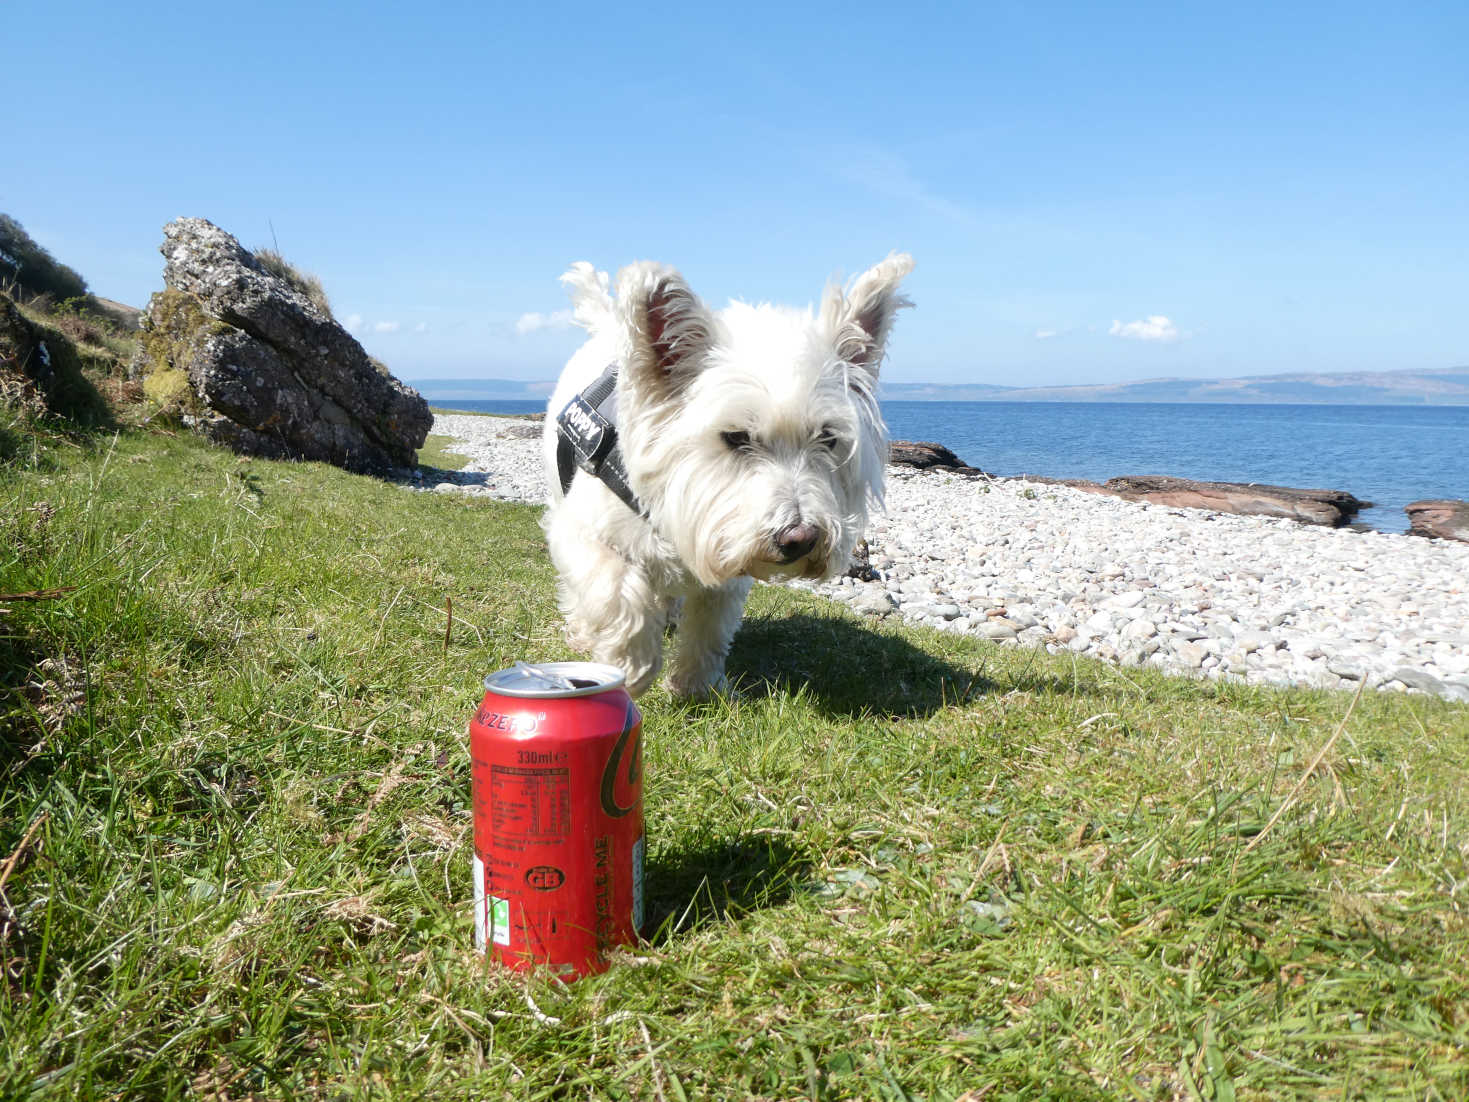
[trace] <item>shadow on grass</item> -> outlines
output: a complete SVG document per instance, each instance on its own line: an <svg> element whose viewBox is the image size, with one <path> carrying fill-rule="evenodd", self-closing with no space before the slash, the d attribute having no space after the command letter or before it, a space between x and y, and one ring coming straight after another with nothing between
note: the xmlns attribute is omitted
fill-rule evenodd
<svg viewBox="0 0 1469 1102"><path fill-rule="evenodd" d="M65 433L110 431L116 427L111 408L84 368L84 360L75 343L61 327L65 319L54 317L28 319L5 298L0 306L4 332L0 341L19 361L19 373L41 397L46 410L43 420L55 422L49 426Z"/></svg>
<svg viewBox="0 0 1469 1102"><path fill-rule="evenodd" d="M721 921L729 914L737 915L784 904L798 892L812 865L799 851L781 839L760 835L713 840L695 849L677 850L650 857L646 880L650 887L644 929L653 944L662 944L711 922Z"/></svg>
<svg viewBox="0 0 1469 1102"><path fill-rule="evenodd" d="M447 484L458 488L488 490L492 488L495 476L485 472L475 472L446 468L420 463L406 475L398 474L388 475L385 480L419 489L436 489Z"/></svg>
<svg viewBox="0 0 1469 1102"><path fill-rule="evenodd" d="M848 619L799 613L783 617L753 617L743 622L728 658L727 671L744 697L760 697L804 689L816 705L829 716L877 715L890 718L927 716L997 686L984 675L982 657L969 669L934 655L895 635L869 629Z"/></svg>
<svg viewBox="0 0 1469 1102"><path fill-rule="evenodd" d="M7 630L0 634L0 799L13 793L12 783L19 771L38 759L53 756L46 753L52 737L42 722L42 710L49 708L52 714L62 714L69 702L66 698L77 686L67 684L66 667L55 673L43 673L43 664L50 656L22 614L17 614L22 604L0 601L0 610L11 614L0 620ZM0 844L7 840L12 827L18 830L23 824L5 823L0 828Z"/></svg>
<svg viewBox="0 0 1469 1102"><path fill-rule="evenodd" d="M827 616L803 611L785 615L751 616L742 623L728 657L727 672L738 692L747 699L802 692L829 718L852 718L865 715L891 719L923 718L983 695L1022 692L1042 696L1111 696L1123 682L1130 692L1146 697L1160 691L1133 683L1140 671L1119 668L1099 660L1073 661L1070 670L1058 670L1042 648L1002 647L972 636L956 637L950 650L959 651L958 659L941 657L881 627L873 627L842 614ZM1168 692L1212 696L1241 689L1219 683L1172 678Z"/></svg>

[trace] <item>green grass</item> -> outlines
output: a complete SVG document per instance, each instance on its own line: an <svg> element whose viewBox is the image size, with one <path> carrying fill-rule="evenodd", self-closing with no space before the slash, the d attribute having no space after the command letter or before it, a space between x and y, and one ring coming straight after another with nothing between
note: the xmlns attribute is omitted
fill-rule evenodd
<svg viewBox="0 0 1469 1102"><path fill-rule="evenodd" d="M430 433L417 454L419 464L447 470L462 470L470 461L468 456L446 450L448 445L454 442L454 438L447 435Z"/></svg>
<svg viewBox="0 0 1469 1102"><path fill-rule="evenodd" d="M14 447L0 474L0 595L0 637L0 1098L893 1098L1461 1098L1469 1094L1468 709L1421 697L1286 692L1178 680L857 618L801 592L759 587L730 660L742 694L704 706L678 706L656 689L645 697L648 938L606 974L566 987L489 967L471 951L467 723L483 675L521 657L566 657L535 508L406 490L318 465L243 461L180 436L125 434L81 444L58 438Z"/></svg>

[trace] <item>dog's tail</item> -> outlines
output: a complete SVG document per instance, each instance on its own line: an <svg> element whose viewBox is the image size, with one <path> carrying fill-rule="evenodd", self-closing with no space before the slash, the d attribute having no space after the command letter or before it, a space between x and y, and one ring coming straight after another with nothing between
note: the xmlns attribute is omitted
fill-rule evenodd
<svg viewBox="0 0 1469 1102"><path fill-rule="evenodd" d="M610 294L608 273L595 270L591 263L584 261L579 261L572 264L568 271L561 276L560 280L566 287L573 306L574 321L592 334L609 327L614 320L613 301Z"/></svg>

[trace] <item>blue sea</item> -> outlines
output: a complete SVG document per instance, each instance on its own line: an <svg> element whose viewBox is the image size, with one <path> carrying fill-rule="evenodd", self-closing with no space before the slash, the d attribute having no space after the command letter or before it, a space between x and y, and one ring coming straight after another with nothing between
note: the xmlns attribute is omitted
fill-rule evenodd
<svg viewBox="0 0 1469 1102"><path fill-rule="evenodd" d="M1403 505L1424 498L1469 499L1469 407L1420 406L888 401L881 404L893 439L942 442L967 462L998 475L1030 474L1101 481L1120 475L1160 474L1204 480L1266 483L1294 487L1344 490L1375 505L1359 514L1359 521L1382 531L1401 532L1408 527ZM544 402L461 400L443 403L457 409L502 413L543 412Z"/></svg>

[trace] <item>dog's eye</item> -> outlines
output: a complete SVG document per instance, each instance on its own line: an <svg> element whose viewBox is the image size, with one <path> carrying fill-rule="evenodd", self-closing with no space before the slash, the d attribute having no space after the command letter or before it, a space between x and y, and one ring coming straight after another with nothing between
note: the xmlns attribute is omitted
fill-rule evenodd
<svg viewBox="0 0 1469 1102"><path fill-rule="evenodd" d="M740 451L749 449L751 442L751 437L749 433L744 431L727 431L721 433L722 440L731 450Z"/></svg>
<svg viewBox="0 0 1469 1102"><path fill-rule="evenodd" d="M817 443L821 446L830 451L835 451L841 442L840 438L835 429L829 426L824 426L817 436Z"/></svg>

